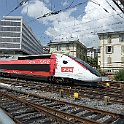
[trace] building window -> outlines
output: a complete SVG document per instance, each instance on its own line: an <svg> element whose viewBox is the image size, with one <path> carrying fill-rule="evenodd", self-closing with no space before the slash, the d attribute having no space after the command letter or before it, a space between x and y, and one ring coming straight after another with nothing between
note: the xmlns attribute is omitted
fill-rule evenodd
<svg viewBox="0 0 124 124"><path fill-rule="evenodd" d="M111 70L108 70L108 72L111 72Z"/></svg>
<svg viewBox="0 0 124 124"><path fill-rule="evenodd" d="M57 51L60 51L61 50L61 46L59 44L57 47Z"/></svg>
<svg viewBox="0 0 124 124"><path fill-rule="evenodd" d="M111 64L111 57L108 57L107 59L107 63L110 64Z"/></svg>
<svg viewBox="0 0 124 124"><path fill-rule="evenodd" d="M66 45L66 50L69 50L69 44Z"/></svg>
<svg viewBox="0 0 124 124"><path fill-rule="evenodd" d="M122 45L121 48L121 52L124 53L124 45Z"/></svg>
<svg viewBox="0 0 124 124"><path fill-rule="evenodd" d="M124 62L124 57L121 57L121 61L123 65Z"/></svg>
<svg viewBox="0 0 124 124"><path fill-rule="evenodd" d="M6 43L1 43L0 46L0 48L20 48L20 44L16 44Z"/></svg>
<svg viewBox="0 0 124 124"><path fill-rule="evenodd" d="M101 41L102 37L103 36L98 36Z"/></svg>
<svg viewBox="0 0 124 124"><path fill-rule="evenodd" d="M113 49L112 48L114 47L110 46L106 46L106 53L112 53Z"/></svg>
<svg viewBox="0 0 124 124"><path fill-rule="evenodd" d="M119 35L119 40L120 42L124 42L124 34L120 34L122 35Z"/></svg>
<svg viewBox="0 0 124 124"><path fill-rule="evenodd" d="M111 43L111 36L109 34L108 39L108 43Z"/></svg>

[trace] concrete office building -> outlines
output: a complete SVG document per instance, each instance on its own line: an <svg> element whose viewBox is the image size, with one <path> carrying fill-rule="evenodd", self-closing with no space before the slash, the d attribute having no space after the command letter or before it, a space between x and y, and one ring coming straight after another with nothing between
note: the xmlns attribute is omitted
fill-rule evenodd
<svg viewBox="0 0 124 124"><path fill-rule="evenodd" d="M40 42L36 39L30 27L24 22L22 17L20 16L5 16L7 17L3 17L3 18L0 22L0 55L28 55L33 54L37 55L38 54L42 54L42 46Z"/></svg>

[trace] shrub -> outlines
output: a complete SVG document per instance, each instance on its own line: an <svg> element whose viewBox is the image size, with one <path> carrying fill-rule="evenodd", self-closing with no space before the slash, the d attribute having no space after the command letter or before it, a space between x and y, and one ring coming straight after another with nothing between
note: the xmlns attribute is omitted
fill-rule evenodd
<svg viewBox="0 0 124 124"><path fill-rule="evenodd" d="M114 76L115 80L120 81L124 81L124 69L122 69L120 70L114 74L116 75Z"/></svg>

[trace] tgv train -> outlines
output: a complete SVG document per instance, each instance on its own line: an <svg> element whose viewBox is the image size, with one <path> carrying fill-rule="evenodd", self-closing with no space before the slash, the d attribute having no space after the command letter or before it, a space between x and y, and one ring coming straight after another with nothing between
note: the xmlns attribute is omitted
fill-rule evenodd
<svg viewBox="0 0 124 124"><path fill-rule="evenodd" d="M39 80L46 80L50 82L65 83L73 83L77 82L82 83L86 82L87 83L94 83L99 82L102 80L100 75L98 71L93 68L88 64L82 60L71 56L57 53L52 54L37 56L24 56L18 57L18 60L0 60L0 75L2 76L17 77L34 79Z"/></svg>

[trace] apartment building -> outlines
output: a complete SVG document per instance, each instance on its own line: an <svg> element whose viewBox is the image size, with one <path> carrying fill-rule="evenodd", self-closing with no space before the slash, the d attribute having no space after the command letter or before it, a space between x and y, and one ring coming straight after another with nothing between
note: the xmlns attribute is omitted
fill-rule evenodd
<svg viewBox="0 0 124 124"><path fill-rule="evenodd" d="M96 48L92 47L91 48L87 48L87 57L93 58L94 59L97 55L96 50L97 52Z"/></svg>
<svg viewBox="0 0 124 124"><path fill-rule="evenodd" d="M87 50L86 46L85 46L80 42L78 41L80 40L75 40L73 41L67 41L53 42L48 43L48 45L50 49L50 53L57 53L55 52L60 53L66 54L76 57L85 61L87 61Z"/></svg>
<svg viewBox="0 0 124 124"><path fill-rule="evenodd" d="M119 32L114 32L98 33L98 34L100 41L100 52L98 56L98 63L100 67L105 73L109 74L113 74L120 69L124 68L124 31L117 31Z"/></svg>

